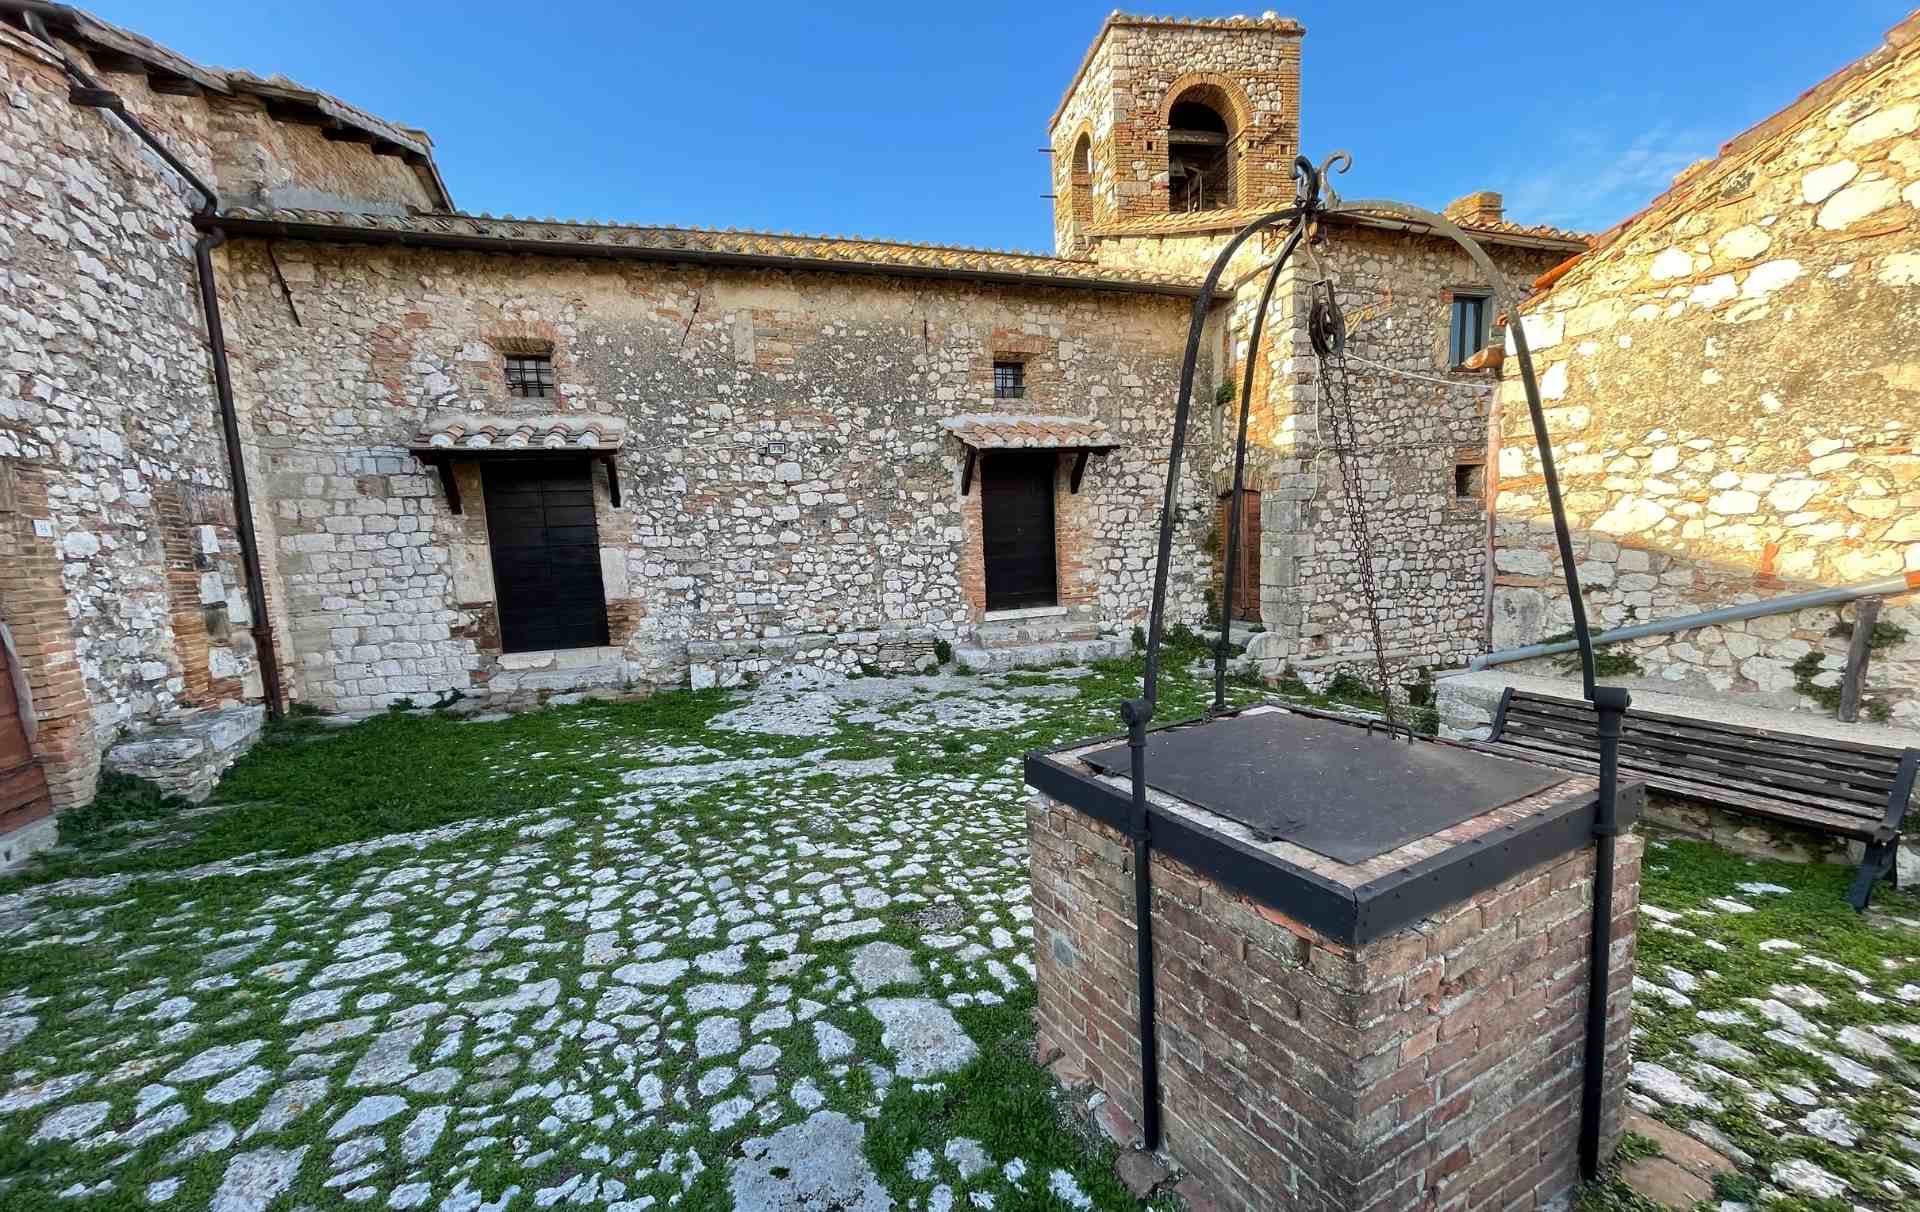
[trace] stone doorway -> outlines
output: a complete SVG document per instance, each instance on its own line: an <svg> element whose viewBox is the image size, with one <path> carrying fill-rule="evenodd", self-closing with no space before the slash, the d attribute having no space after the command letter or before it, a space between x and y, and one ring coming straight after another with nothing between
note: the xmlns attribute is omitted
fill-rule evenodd
<svg viewBox="0 0 1920 1212"><path fill-rule="evenodd" d="M1058 456L1053 450L1039 451L992 451L981 456L981 500L986 608L989 612L1054 606L1059 603L1054 498Z"/></svg>
<svg viewBox="0 0 1920 1212"><path fill-rule="evenodd" d="M567 459L502 459L485 466L483 481L502 647L506 653L607 646L609 630L601 570L591 466L585 458Z"/></svg>

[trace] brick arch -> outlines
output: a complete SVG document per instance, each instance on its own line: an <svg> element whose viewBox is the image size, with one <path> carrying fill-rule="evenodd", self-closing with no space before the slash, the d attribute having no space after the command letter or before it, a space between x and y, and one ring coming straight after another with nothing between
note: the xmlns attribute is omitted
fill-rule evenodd
<svg viewBox="0 0 1920 1212"><path fill-rule="evenodd" d="M489 327L484 339L499 353L530 355L556 353L558 345L554 326L542 320L513 320Z"/></svg>
<svg viewBox="0 0 1920 1212"><path fill-rule="evenodd" d="M1066 143L1066 178L1064 193L1068 235L1071 243L1070 251L1082 251L1087 243L1087 232L1094 219L1093 178L1092 166L1094 141L1091 123L1084 119L1071 133ZM1087 166L1084 172L1080 166L1080 150L1085 147L1087 155Z"/></svg>
<svg viewBox="0 0 1920 1212"><path fill-rule="evenodd" d="M1223 110L1222 117L1228 122L1230 134L1237 135L1255 126L1254 110L1241 85L1231 77L1217 72L1201 71L1187 73L1176 79L1163 96L1158 113L1161 130L1169 126L1171 109L1189 93L1204 89L1200 99Z"/></svg>

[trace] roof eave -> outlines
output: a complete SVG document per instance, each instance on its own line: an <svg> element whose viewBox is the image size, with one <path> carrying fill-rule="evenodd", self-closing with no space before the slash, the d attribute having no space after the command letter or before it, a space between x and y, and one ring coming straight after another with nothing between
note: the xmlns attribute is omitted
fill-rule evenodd
<svg viewBox="0 0 1920 1212"><path fill-rule="evenodd" d="M1130 230L1123 224L1105 228L1095 227L1089 232L1094 239L1171 239L1210 235L1238 230L1251 220L1255 212L1236 212L1235 217L1213 224L1202 221L1164 230ZM1505 232L1465 227L1466 233L1481 243L1550 251L1585 252L1592 246L1588 238L1573 236L1548 236L1535 233ZM1336 211L1327 217L1337 221L1383 230L1399 230L1419 234L1431 230L1418 224L1384 217Z"/></svg>
<svg viewBox="0 0 1920 1212"><path fill-rule="evenodd" d="M222 230L230 236L250 236L318 243L387 245L557 257L583 257L765 269L987 282L1000 284L1145 294L1192 299L1197 285L1116 280L1059 274L1022 273L955 266L928 266L714 250L571 242L291 222L218 215L196 220L197 227ZM1229 297L1217 291L1216 302Z"/></svg>

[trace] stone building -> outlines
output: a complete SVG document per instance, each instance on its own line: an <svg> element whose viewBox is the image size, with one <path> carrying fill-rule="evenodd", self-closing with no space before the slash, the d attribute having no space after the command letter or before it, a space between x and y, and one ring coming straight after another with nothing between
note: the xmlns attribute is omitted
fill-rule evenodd
<svg viewBox="0 0 1920 1212"><path fill-rule="evenodd" d="M949 647L975 667L1120 653L1145 613L1173 400L1193 293L1222 242L1250 217L1292 199L1302 26L1287 19L1108 19L1053 120L1057 248L1049 255L827 237L499 218L456 211L424 135L286 81L206 68L75 10L38 4L49 40L0 0L0 164L6 175L0 303L14 337L0 397L0 601L44 793L24 793L0 828L44 839L46 807L85 802L104 755L199 792L266 707L297 701L328 711L736 681L791 663L886 671L926 667ZM1293 268L1277 295L1252 398L1257 536L1230 610L1263 625L1262 666L1329 670L1370 657L1338 478L1301 317L1314 284L1331 276L1354 314L1362 482L1384 560L1377 579L1402 666L1454 663L1484 646L1489 575L1485 466L1496 375L1476 353L1497 332L1483 283L1449 243L1384 220L1349 220ZM1181 512L1172 618L1197 625L1207 616L1232 395L1272 241L1252 241L1211 303ZM1520 281L1586 247L1580 236L1507 222L1494 195L1473 195L1452 211ZM220 308L237 448L229 448L195 266L202 246ZM110 113L108 93L219 196L216 210Z"/></svg>
<svg viewBox="0 0 1920 1212"><path fill-rule="evenodd" d="M1590 614L1604 627L1654 620L1800 591L1920 572L1920 157L1920 13L1891 30L1882 46L1727 144L1550 280L1524 311L1553 431ZM1823 607L1622 644L1632 685L1829 713L1851 631L1852 611ZM1500 437L1493 648L1528 644L1570 627L1519 384L1509 364ZM1870 713L1920 728L1920 611L1908 597L1889 599L1879 619L1905 632L1873 652L1865 692ZM1553 674L1548 661L1520 668Z"/></svg>
<svg viewBox="0 0 1920 1212"><path fill-rule="evenodd" d="M1375 544L1380 613L1394 663L1402 671L1461 663L1486 648L1489 535L1485 467L1497 369L1471 357L1497 332L1487 284L1457 245L1386 219L1349 219L1293 260L1276 290L1252 393L1245 567L1251 575L1230 595L1214 586L1236 618L1265 627L1250 648L1266 675L1290 671L1318 680L1344 668L1365 669L1373 653L1327 399L1304 327L1314 283L1330 279L1354 320L1347 395L1353 410L1362 494ZM1293 196L1292 163L1298 149L1300 23L1276 16L1179 23L1115 14L1103 28L1052 119L1056 252L1100 264L1202 277L1233 232ZM1458 200L1446 213L1484 245L1509 283L1520 286L1587 245L1577 234L1507 221L1499 194L1483 191ZM1247 335L1279 234L1248 241L1223 278L1233 292L1218 338L1226 392L1236 392ZM1211 467L1216 506L1210 547L1220 549L1237 405L1221 393L1206 426L1221 458ZM1464 325L1472 340L1463 350L1451 338Z"/></svg>

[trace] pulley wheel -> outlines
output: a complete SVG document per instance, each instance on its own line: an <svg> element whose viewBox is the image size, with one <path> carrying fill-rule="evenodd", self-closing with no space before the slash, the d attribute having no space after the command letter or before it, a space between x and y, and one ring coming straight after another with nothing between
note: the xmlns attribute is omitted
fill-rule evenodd
<svg viewBox="0 0 1920 1212"><path fill-rule="evenodd" d="M1330 283L1319 283L1316 287L1309 315L1309 337L1316 354L1322 357L1334 356L1343 352L1346 339L1346 323Z"/></svg>

